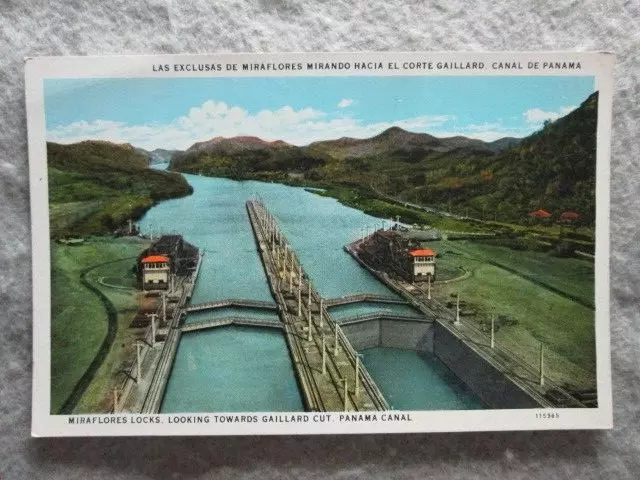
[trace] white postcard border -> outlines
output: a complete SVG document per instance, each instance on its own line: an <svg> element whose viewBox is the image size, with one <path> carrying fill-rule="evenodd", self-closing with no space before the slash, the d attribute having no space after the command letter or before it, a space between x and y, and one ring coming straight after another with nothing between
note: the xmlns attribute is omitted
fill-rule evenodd
<svg viewBox="0 0 640 480"><path fill-rule="evenodd" d="M494 430L600 429L612 428L612 409L609 320L609 210L613 55L606 53L560 52L454 53L444 52L357 53L218 54L214 55L161 55L90 57L42 57L25 59L25 94L27 115L31 201L33 304L33 351L32 436L204 435L371 433L489 431ZM596 254L595 258L596 330L596 355L598 407L585 409L564 408L503 410L389 412L408 416L409 420L390 421L381 419L383 412L376 412L376 419L362 422L340 420L340 412L331 412L331 421L315 422L313 416L326 414L310 412L249 413L258 417L258 422L213 422L225 413L160 415L121 414L113 415L50 415L50 251L45 118L43 84L44 78L189 77L353 76L426 75L452 76L475 75L594 75L599 95L598 112L596 187ZM247 63L332 62L368 62L401 65L405 62L483 62L486 66L496 62L520 62L526 65L537 62L581 62L580 71L550 70L526 68L522 70L466 69L394 70L390 69L322 71L251 71L225 70L226 65ZM222 72L153 72L152 64L218 64L225 65ZM208 423L169 423L174 416L194 420L208 418ZM284 420L307 414L309 421L297 422ZM88 423L70 424L69 418L85 418ZM102 423L109 418L127 419L125 423ZM281 417L273 421L262 421L263 416Z"/></svg>

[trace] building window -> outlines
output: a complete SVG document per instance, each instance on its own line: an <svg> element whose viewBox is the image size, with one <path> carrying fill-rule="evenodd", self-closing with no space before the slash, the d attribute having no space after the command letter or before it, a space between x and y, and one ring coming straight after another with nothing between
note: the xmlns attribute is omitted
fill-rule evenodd
<svg viewBox="0 0 640 480"><path fill-rule="evenodd" d="M167 264L166 263L162 263L152 262L153 263L148 263L144 265L144 268L149 270L153 270L165 268L167 267Z"/></svg>

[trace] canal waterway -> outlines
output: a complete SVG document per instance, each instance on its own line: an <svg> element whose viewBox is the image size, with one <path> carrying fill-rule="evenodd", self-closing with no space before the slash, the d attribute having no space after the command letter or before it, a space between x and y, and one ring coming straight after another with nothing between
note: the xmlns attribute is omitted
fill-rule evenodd
<svg viewBox="0 0 640 480"><path fill-rule="evenodd" d="M482 408L482 404L468 389L465 384L452 373L445 365L432 355L421 355L414 351L380 347L362 350L362 360L372 377L383 392L392 409L403 410L469 410Z"/></svg>
<svg viewBox="0 0 640 480"><path fill-rule="evenodd" d="M188 333L182 335L161 409L165 413L227 411L232 412L255 411L302 411L303 407L284 337L279 331L251 327L229 326L221 328Z"/></svg>
<svg viewBox="0 0 640 480"><path fill-rule="evenodd" d="M365 271L343 250L343 246L360 236L363 228L379 226L381 221L329 198L296 187L251 181L238 182L226 179L184 175L195 191L191 196L161 202L147 213L140 223L143 233L178 233L205 252L191 304L230 298L273 301L258 254L245 206L246 200L260 198L274 216L320 294L326 298L363 293L391 296L396 295ZM285 340L281 332L258 328L229 326L186 334L181 339L161 411L172 412L302 410L302 405ZM470 408L472 404L480 405L477 399L462 389L456 388L447 369L435 359L427 361L413 352L373 349L365 354L364 361L386 396L394 399L394 408L425 409ZM364 303L332 308L331 312L340 318L382 310L406 314L412 310L404 305ZM244 315L255 318L277 319L273 312L233 308L190 314L185 321L190 323L212 318Z"/></svg>

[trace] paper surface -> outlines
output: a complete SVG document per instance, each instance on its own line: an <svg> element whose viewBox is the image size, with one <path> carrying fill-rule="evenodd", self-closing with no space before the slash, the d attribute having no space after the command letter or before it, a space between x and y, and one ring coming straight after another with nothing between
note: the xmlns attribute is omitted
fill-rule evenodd
<svg viewBox="0 0 640 480"><path fill-rule="evenodd" d="M609 232L607 227L612 56L604 54L541 53L471 54L389 53L81 58L37 58L26 61L26 94L29 125L34 265L34 340L33 435L194 435L410 432L503 429L583 429L611 427L608 291Z"/></svg>

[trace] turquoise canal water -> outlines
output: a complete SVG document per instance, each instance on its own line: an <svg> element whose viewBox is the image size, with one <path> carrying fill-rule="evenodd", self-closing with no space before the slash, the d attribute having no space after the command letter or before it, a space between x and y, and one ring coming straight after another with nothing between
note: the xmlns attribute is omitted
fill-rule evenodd
<svg viewBox="0 0 640 480"><path fill-rule="evenodd" d="M272 300L260 261L245 206L247 200L258 197L262 198L270 212L276 216L280 226L321 295L325 297L335 297L347 294L367 293L394 295L362 268L341 249L360 235L363 227L380 225L380 220L343 206L333 199L310 193L301 188L252 181L240 182L224 179L185 175L195 192L189 197L165 201L150 210L140 223L144 232L179 232L189 241L205 251L199 278L192 299L192 303L229 298L245 298L257 300Z"/></svg>
<svg viewBox="0 0 640 480"><path fill-rule="evenodd" d="M380 224L380 220L340 204L334 199L321 196L299 188L276 184L184 175L195 190L191 196L162 202L150 210L139 224L145 233L178 233L205 252L200 272L191 302L195 304L228 298L241 298L272 301L268 286L258 254L245 206L247 200L260 197L274 216L321 295L327 298L364 293L394 296L392 292L363 269L343 250L343 246L360 236L362 229ZM263 411L295 411L303 408L285 340L281 332L266 329L233 326L185 334L181 339L162 407L162 412ZM373 349L365 352L365 362L386 396L393 399L394 408L429 409L468 408L478 400L457 386L455 377L445 375L446 368L436 360L424 360L413 352ZM399 305L366 303L333 308L331 312L340 318L382 310L411 313L411 308ZM232 308L189 315L186 322L240 315L266 319L277 319L273 312Z"/></svg>
<svg viewBox="0 0 640 480"><path fill-rule="evenodd" d="M384 394L391 407L398 410L466 410L482 408L482 404L452 372L441 362L433 356L423 356L414 351L403 350L391 348L374 348L362 350L362 360L370 374Z"/></svg>
<svg viewBox="0 0 640 480"><path fill-rule="evenodd" d="M232 412L253 411L302 411L303 406L297 387L292 365L288 355L285 339L280 332L257 328L229 326L221 328L183 334L179 346L161 409L164 413L228 411Z"/></svg>

